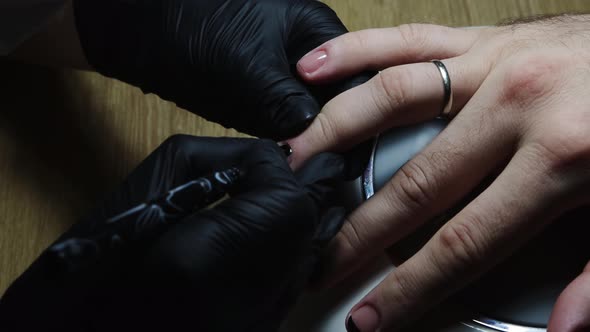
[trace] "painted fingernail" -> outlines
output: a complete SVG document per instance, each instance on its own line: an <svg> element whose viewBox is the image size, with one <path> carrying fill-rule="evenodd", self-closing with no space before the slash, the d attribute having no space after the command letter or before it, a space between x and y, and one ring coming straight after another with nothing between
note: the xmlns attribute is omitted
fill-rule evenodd
<svg viewBox="0 0 590 332"><path fill-rule="evenodd" d="M351 313L347 321L346 326L348 332L375 332L379 327L379 316L376 310L372 306L368 305L364 305Z"/></svg>
<svg viewBox="0 0 590 332"><path fill-rule="evenodd" d="M305 73L309 75L315 72L323 66L327 59L327 52L320 50L318 50L307 55L302 58L298 63L298 67Z"/></svg>
<svg viewBox="0 0 590 332"><path fill-rule="evenodd" d="M288 143L284 142L280 142L282 143L278 143L279 146L283 152L286 157L289 157L293 152L293 151L291 147Z"/></svg>

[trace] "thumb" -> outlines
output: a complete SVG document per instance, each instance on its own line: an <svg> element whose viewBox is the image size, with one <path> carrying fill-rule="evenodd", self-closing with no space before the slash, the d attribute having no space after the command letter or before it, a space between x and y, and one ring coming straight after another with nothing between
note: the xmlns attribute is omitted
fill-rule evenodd
<svg viewBox="0 0 590 332"><path fill-rule="evenodd" d="M296 172L295 175L298 182L304 190L314 201L319 207L324 205L324 200L334 189L335 185L343 181L347 178L346 160L341 155L334 153L322 153L309 160L303 167Z"/></svg>
<svg viewBox="0 0 590 332"><path fill-rule="evenodd" d="M292 138L305 130L319 112L321 107L334 97L342 92L367 81L371 76L364 75L318 87L307 85L300 81L306 77L298 74L298 61L315 48L336 37L349 32L335 12L328 6L320 1L295 1L290 3L285 21L286 42L280 65L275 68L281 68L275 73L283 76L282 80L271 78L268 82L281 82L272 86L277 92L272 94L281 104L275 115L276 121L269 122L277 125L274 137L281 139Z"/></svg>
<svg viewBox="0 0 590 332"><path fill-rule="evenodd" d="M263 87L263 96L262 106L268 110L268 122L269 126L267 135L278 140L294 137L304 131L311 123L319 112L320 108L319 104L306 87L294 77L287 66L276 66L265 73Z"/></svg>
<svg viewBox="0 0 590 332"><path fill-rule="evenodd" d="M316 248L321 249L325 248L328 244L338 233L342 227L346 219L346 209L342 207L333 207L326 210L322 216L319 227L317 228L313 238L314 244Z"/></svg>
<svg viewBox="0 0 590 332"><path fill-rule="evenodd" d="M324 266L321 261L323 250L339 232L343 225L346 219L346 209L342 207L331 207L324 212L322 216L319 224L313 237L312 255L309 257L310 261L310 275L308 281L308 283L312 285L316 283L318 279L325 274Z"/></svg>
<svg viewBox="0 0 590 332"><path fill-rule="evenodd" d="M573 281L569 284L559 297L553 309L548 326L548 332L585 332L590 331L590 263L588 263L582 273Z"/></svg>

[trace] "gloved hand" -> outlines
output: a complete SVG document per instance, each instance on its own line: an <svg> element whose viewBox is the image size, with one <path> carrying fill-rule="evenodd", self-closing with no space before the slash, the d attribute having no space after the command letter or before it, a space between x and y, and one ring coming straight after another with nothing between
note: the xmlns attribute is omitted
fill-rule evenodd
<svg viewBox="0 0 590 332"><path fill-rule="evenodd" d="M211 138L175 136L164 143L131 173L120 189L85 219L76 224L38 258L28 270L12 284L0 302L0 331L275 331L291 306L305 286L315 266L320 249L338 232L344 218L342 209L325 207L323 202L334 181L339 181L348 171L341 157L334 154L320 155L296 174L292 173L281 150L274 142L253 139ZM199 192L219 197L219 184L231 189L230 198L209 209L194 211L193 204L204 197ZM87 242L93 242L91 255L80 256L86 263L74 260L65 265L61 254L85 253ZM184 194L188 184L197 184L193 202ZM135 206L143 207L142 213L120 214ZM87 239L104 239L109 231L111 242L92 241ZM213 172L237 168L239 172ZM112 225L117 225L118 232L112 232Z"/></svg>
<svg viewBox="0 0 590 332"><path fill-rule="evenodd" d="M341 92L366 81L368 77L363 76L310 90L297 79L296 62L309 51L328 40L348 32L331 8L316 0L151 0L139 1L117 0L75 0L75 16L80 39L88 61L100 73L138 86L145 92L154 93L208 119L256 136L278 139L290 138L302 132L318 113L321 105Z"/></svg>

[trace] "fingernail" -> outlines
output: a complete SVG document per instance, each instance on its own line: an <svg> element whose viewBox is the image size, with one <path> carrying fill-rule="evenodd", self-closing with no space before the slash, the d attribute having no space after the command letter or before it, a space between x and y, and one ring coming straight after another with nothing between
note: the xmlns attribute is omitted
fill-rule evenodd
<svg viewBox="0 0 590 332"><path fill-rule="evenodd" d="M348 332L375 332L379 327L379 316L375 309L369 305L364 305L350 314L349 318L347 319L346 328Z"/></svg>
<svg viewBox="0 0 590 332"><path fill-rule="evenodd" d="M293 151L291 147L288 143L284 142L280 142L282 143L278 143L279 146L283 152L286 157L289 157L293 152Z"/></svg>
<svg viewBox="0 0 590 332"><path fill-rule="evenodd" d="M320 50L311 53L303 57L298 63L298 65L303 72L309 75L315 72L323 66L327 59L327 52Z"/></svg>

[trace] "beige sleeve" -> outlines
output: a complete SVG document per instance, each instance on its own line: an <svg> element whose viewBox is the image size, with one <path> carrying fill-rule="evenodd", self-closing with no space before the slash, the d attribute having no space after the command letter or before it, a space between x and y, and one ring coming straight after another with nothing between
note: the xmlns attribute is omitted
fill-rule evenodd
<svg viewBox="0 0 590 332"><path fill-rule="evenodd" d="M62 13L67 0L0 0L0 56L9 54L20 44L42 29L45 25L58 15Z"/></svg>

